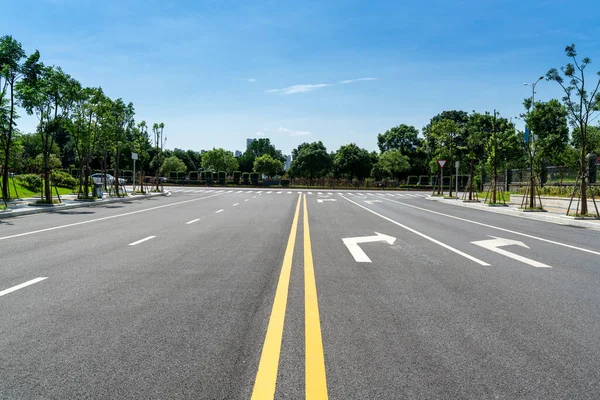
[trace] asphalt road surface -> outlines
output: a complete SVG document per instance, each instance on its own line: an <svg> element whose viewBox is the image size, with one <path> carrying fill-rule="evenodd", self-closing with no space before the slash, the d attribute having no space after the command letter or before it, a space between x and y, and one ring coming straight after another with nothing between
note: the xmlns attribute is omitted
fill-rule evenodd
<svg viewBox="0 0 600 400"><path fill-rule="evenodd" d="M361 192L275 189L251 190L172 188L172 196L0 220L0 399L304 399L600 399L600 232L452 206L427 199L424 192Z"/></svg>

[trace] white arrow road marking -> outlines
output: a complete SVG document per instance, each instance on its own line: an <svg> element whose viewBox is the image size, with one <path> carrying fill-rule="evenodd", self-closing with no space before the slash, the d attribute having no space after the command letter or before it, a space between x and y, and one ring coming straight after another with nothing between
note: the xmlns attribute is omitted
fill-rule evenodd
<svg viewBox="0 0 600 400"><path fill-rule="evenodd" d="M0 297L33 284L34 284L43 280L47 279L47 277L39 277L34 279L1 291L0 292Z"/></svg>
<svg viewBox="0 0 600 400"><path fill-rule="evenodd" d="M129 244L129 246L134 246L141 243L152 239L156 237L157 236L150 236L145 238Z"/></svg>
<svg viewBox="0 0 600 400"><path fill-rule="evenodd" d="M386 242L391 245L395 242L396 238L391 236L375 232L375 236L358 237L350 238L344 238L342 239L344 243L347 247L351 254L354 258L356 262L362 262L371 263L370 259L358 244L361 243L379 242L382 241Z"/></svg>
<svg viewBox="0 0 600 400"><path fill-rule="evenodd" d="M496 237L487 235L493 239L478 241L471 242L471 243L505 256L538 268L553 268L550 266L542 263L519 255L510 252L500 248L502 246L516 245L522 247L529 249L527 245L520 241L501 238Z"/></svg>
<svg viewBox="0 0 600 400"><path fill-rule="evenodd" d="M335 199L330 199L326 198L324 199L317 199L318 204L319 203L328 202L334 202L337 200Z"/></svg>
<svg viewBox="0 0 600 400"><path fill-rule="evenodd" d="M363 200L367 203L370 204L377 203L381 203L381 200Z"/></svg>

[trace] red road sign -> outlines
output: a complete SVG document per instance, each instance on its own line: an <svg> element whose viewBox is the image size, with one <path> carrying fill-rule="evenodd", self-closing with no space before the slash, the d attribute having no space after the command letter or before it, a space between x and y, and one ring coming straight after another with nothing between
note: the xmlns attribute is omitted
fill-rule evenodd
<svg viewBox="0 0 600 400"><path fill-rule="evenodd" d="M446 160L437 160L438 165L442 168L444 168L445 164L446 164Z"/></svg>

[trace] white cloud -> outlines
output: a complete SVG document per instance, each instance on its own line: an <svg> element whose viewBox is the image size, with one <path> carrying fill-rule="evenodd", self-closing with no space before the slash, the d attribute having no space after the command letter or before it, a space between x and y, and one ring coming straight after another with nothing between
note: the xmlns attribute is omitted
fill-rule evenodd
<svg viewBox="0 0 600 400"><path fill-rule="evenodd" d="M290 94L310 92L324 87L333 86L337 84L319 83L321 84L302 84L290 86L285 88L277 89L266 90L265 93L280 93L288 95ZM370 81L377 80L377 78L369 77L364 77L366 78L361 78L349 80L344 80L337 83L338 84L347 84L362 81Z"/></svg>
<svg viewBox="0 0 600 400"><path fill-rule="evenodd" d="M287 128L281 127L280 126L277 130L277 132L287 134L290 136L294 137L295 136L308 136L312 135L312 133L308 131L295 131Z"/></svg>
<svg viewBox="0 0 600 400"><path fill-rule="evenodd" d="M290 132L290 136L311 136L312 134L311 132L307 131L296 131L291 133Z"/></svg>
<svg viewBox="0 0 600 400"><path fill-rule="evenodd" d="M250 83L254 83L257 82L257 79L253 78L252 78L248 79L249 84Z"/></svg>
<svg viewBox="0 0 600 400"><path fill-rule="evenodd" d="M333 84L328 84L322 83L320 84L303 84L295 85L288 87L280 89L273 89L265 91L268 93L274 93L291 94L308 92L316 90L325 87L329 86L333 86Z"/></svg>
<svg viewBox="0 0 600 400"><path fill-rule="evenodd" d="M369 77L365 77L367 78L361 78L349 80L345 80L338 82L341 84L347 84L362 81L370 81L377 80L377 78Z"/></svg>
<svg viewBox="0 0 600 400"><path fill-rule="evenodd" d="M264 137L266 135L262 132L256 132L255 131L254 136L260 137Z"/></svg>

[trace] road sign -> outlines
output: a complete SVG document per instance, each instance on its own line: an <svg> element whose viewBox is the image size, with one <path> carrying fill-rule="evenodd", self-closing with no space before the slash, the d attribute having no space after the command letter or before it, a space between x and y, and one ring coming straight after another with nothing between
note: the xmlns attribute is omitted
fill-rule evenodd
<svg viewBox="0 0 600 400"><path fill-rule="evenodd" d="M491 235L492 239L471 242L471 243L505 256L538 268L553 268L550 266L542 263L519 255L510 252L500 248L502 246L516 245L522 247L529 249L529 247L520 241L500 238L492 236Z"/></svg>
<svg viewBox="0 0 600 400"><path fill-rule="evenodd" d="M444 168L445 164L446 164L446 160L437 160L438 165L442 168Z"/></svg>
<svg viewBox="0 0 600 400"><path fill-rule="evenodd" d="M359 247L359 243L364 243L377 242L381 241L386 242L391 245L395 242L396 238L391 236L375 232L375 236L358 237L350 238L344 238L342 239L344 243L354 258L356 262L362 262L371 263L370 259L363 250Z"/></svg>
<svg viewBox="0 0 600 400"><path fill-rule="evenodd" d="M131 154L132 160L138 160L138 155L137 153L133 153Z"/></svg>

